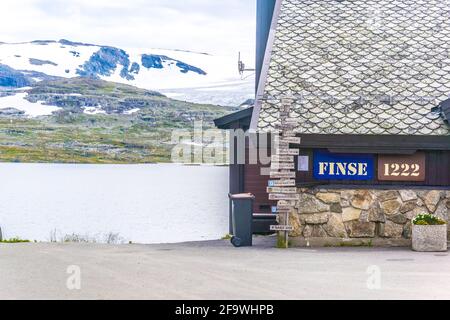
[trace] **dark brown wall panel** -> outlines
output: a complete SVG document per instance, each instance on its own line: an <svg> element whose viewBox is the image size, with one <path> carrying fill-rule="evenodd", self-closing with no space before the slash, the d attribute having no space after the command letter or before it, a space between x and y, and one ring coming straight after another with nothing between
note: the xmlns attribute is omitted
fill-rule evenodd
<svg viewBox="0 0 450 320"><path fill-rule="evenodd" d="M387 187L391 186L408 188L412 186L419 187L450 187L450 151L426 151L426 180L423 182L407 182L385 181L378 181L376 173L374 181L318 181L314 179L312 171L312 161L313 149L301 149L301 155L310 155L310 170L307 172L301 172L297 171L296 180L298 186L304 185L309 186L320 184L325 186L330 184L344 187L348 186L355 187L367 187L382 186ZM265 176L261 175L261 165L257 164L252 165L246 164L244 170L244 188L245 192L253 193L256 197L254 205L254 212L270 212L270 208L261 208L261 206L269 206L276 205L276 201L269 201L268 196L266 192L269 176Z"/></svg>

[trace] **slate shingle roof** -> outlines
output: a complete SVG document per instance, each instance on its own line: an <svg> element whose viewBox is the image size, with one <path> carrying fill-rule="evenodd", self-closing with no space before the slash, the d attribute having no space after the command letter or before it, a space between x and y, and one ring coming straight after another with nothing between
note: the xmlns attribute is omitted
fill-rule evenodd
<svg viewBox="0 0 450 320"><path fill-rule="evenodd" d="M327 134L446 135L450 135L450 127L439 113L430 111L450 96L450 0L282 0L269 68L259 112L258 129L263 131L272 130L279 121L279 109L282 99L287 96L295 98L292 116L298 118L299 123L296 130L300 133Z"/></svg>

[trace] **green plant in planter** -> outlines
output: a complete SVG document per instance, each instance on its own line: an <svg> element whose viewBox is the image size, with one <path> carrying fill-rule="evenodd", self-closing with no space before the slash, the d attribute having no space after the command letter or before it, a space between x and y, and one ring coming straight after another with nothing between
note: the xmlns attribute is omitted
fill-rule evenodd
<svg viewBox="0 0 450 320"><path fill-rule="evenodd" d="M447 223L443 220L433 215L429 214L419 214L421 215L417 215L412 221L413 224L416 225L442 225Z"/></svg>

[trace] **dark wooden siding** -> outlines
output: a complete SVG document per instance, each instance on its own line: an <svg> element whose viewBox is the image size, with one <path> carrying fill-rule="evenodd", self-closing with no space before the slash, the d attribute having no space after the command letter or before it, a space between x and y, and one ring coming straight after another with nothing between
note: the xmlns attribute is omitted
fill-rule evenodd
<svg viewBox="0 0 450 320"><path fill-rule="evenodd" d="M263 166L259 164L249 164L249 152L247 146L246 151L246 164L244 168L244 188L245 192L249 192L255 195L254 208L255 213L271 213L271 206L276 205L276 201L268 201L267 187L270 176L261 174L261 169L266 168L270 168L270 165ZM264 154L268 154L266 149Z"/></svg>
<svg viewBox="0 0 450 320"><path fill-rule="evenodd" d="M301 149L301 155L308 155L310 160L308 172L301 172L297 171L296 180L298 186L307 186L320 185L324 186L353 187L369 188L378 187L418 187L450 187L450 151L426 151L426 180L423 182L402 182L378 181L376 172L375 179L371 181L354 181L324 180L318 181L314 179L312 170L314 149ZM264 167L259 164L246 164L244 170L244 191L255 194L254 212L262 212L260 213L270 212L270 206L276 205L276 201L269 201L266 189L270 176L261 174L261 169Z"/></svg>
<svg viewBox="0 0 450 320"><path fill-rule="evenodd" d="M249 192L255 195L254 212L259 213L271 213L271 205L276 205L276 201L268 201L268 195L266 189L268 184L269 176L265 175L261 175L261 165L246 165L245 168L244 181L245 181L244 185L245 192Z"/></svg>

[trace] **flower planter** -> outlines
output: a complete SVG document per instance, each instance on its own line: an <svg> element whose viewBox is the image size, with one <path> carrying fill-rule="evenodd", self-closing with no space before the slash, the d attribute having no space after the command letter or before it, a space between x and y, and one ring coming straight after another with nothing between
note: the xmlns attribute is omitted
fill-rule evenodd
<svg viewBox="0 0 450 320"><path fill-rule="evenodd" d="M447 224L439 225L416 225L412 224L412 248L414 251L427 252L434 252L447 251Z"/></svg>

